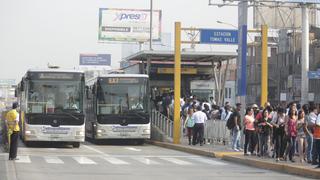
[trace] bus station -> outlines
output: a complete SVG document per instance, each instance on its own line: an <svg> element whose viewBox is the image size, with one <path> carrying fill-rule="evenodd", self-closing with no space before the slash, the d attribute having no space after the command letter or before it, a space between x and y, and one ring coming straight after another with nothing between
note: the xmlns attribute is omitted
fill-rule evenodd
<svg viewBox="0 0 320 180"><path fill-rule="evenodd" d="M174 51L166 51L144 50L131 55L125 58L121 63L121 69L126 73L149 74L150 82L150 87L152 90L153 95L158 95L173 90L174 84ZM190 95L191 91L191 87L190 82L196 80L200 80L210 81L211 84L214 84L214 75L215 67L225 61L234 59L238 56L236 52L191 51L181 51L181 90L182 96Z"/></svg>

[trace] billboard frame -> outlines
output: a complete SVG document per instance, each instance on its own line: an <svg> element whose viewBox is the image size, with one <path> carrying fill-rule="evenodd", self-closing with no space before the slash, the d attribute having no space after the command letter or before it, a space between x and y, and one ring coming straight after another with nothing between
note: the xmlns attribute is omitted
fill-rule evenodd
<svg viewBox="0 0 320 180"><path fill-rule="evenodd" d="M139 12L143 12L148 13L149 19L146 24L146 27L150 28L150 10L146 9L134 9L114 8L99 8L99 17L98 36L98 41L103 43L104 42L112 41L119 42L148 42L150 38L149 34L151 33L147 32L146 33L146 38L140 38L130 37L130 35L126 35L128 36L124 38L114 37L103 37L102 33L103 17L102 13L109 10L114 11L126 11ZM153 10L153 15L158 12L159 16L158 23L158 28L153 29L152 32L156 32L157 36L157 37L152 39L152 41L156 41L157 42L161 41L161 33L162 25L161 27L162 17L162 11L160 10ZM121 33L130 33L132 32L127 32L129 27L115 27L113 28L118 28L118 30L127 30L123 32ZM116 29L115 29L114 33L117 33ZM154 18L154 20L158 20L156 19ZM154 34L153 37L155 37Z"/></svg>

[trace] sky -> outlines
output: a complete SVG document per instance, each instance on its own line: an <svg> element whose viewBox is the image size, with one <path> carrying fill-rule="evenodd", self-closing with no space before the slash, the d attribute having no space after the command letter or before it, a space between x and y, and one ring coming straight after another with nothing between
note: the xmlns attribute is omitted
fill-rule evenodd
<svg viewBox="0 0 320 180"><path fill-rule="evenodd" d="M118 68L121 58L121 43L98 43L99 8L120 8L149 9L150 5L150 0L0 0L0 79L16 79L17 83L29 68L46 68L48 63L65 68L78 68L79 64L79 54L83 53L106 54L112 54L112 68ZM216 28L233 28L228 25L219 24L215 21L223 21L237 26L237 8L233 7L227 7L219 8L208 5L209 0L153 0L154 9L162 10L162 32L173 33L175 21L180 21L183 27ZM234 47L223 47L219 45L207 46L210 50L218 50L234 51Z"/></svg>

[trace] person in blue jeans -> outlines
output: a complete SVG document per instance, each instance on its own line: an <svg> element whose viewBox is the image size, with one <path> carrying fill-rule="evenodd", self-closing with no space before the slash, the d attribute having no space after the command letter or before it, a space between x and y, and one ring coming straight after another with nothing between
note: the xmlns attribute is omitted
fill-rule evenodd
<svg viewBox="0 0 320 180"><path fill-rule="evenodd" d="M316 106L312 106L311 108L310 106L310 112L308 116L307 123L306 139L307 141L307 153L306 151L307 157L307 161L308 163L312 163L312 161L314 158L312 156L313 148L314 144L313 139L313 128L317 118L317 110Z"/></svg>
<svg viewBox="0 0 320 180"><path fill-rule="evenodd" d="M232 147L234 151L240 151L240 141L241 121L241 114L240 116L241 104L239 103L236 104L236 109L233 113L231 118L233 118L235 126L233 127L232 132L232 137L233 135L232 142Z"/></svg>

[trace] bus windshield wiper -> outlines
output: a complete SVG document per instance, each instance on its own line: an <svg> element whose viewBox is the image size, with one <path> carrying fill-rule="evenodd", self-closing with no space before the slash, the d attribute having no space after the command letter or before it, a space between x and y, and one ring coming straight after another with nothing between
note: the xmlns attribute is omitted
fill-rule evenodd
<svg viewBox="0 0 320 180"><path fill-rule="evenodd" d="M69 116L78 120L79 120L81 119L77 117L71 113L67 112L63 110L61 110L57 113L61 113Z"/></svg>

